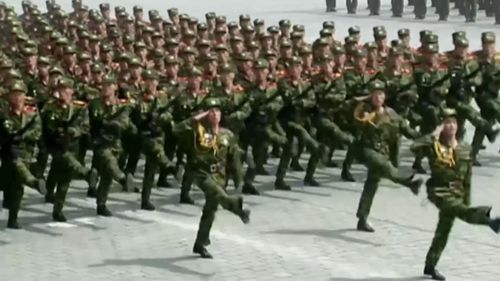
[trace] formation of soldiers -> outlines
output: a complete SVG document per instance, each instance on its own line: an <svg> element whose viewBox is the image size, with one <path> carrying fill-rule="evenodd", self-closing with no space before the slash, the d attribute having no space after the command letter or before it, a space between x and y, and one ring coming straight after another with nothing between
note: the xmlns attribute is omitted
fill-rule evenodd
<svg viewBox="0 0 500 281"><path fill-rule="evenodd" d="M495 0L431 0L431 6L435 8L435 13L439 15L439 21L447 21L450 14L450 2L454 2L454 6L453 9L457 9L459 14L465 16L465 22L475 22L478 15L478 10L484 10L486 17L493 17L495 20L495 24L500 24L500 2ZM425 19L427 12L427 0L408 0L408 6L414 6L414 10L415 18L420 20ZM393 17L402 17L404 10L404 0L391 0L391 11ZM381 2L380 0L368 0L367 2L370 13L370 16L377 16L380 14ZM346 0L346 5L348 14L356 14L358 4L358 0ZM326 0L326 12L337 12L336 5L337 0Z"/></svg>
<svg viewBox="0 0 500 281"><path fill-rule="evenodd" d="M39 191L53 207L53 220L66 222L63 210L67 192L73 178L85 179L89 185L87 196L96 198L98 216L112 216L106 202L113 182L119 183L125 191L141 192L141 210L155 210L149 196L153 187L172 187L167 178L172 175L181 182L180 203L194 204L189 192L194 183L205 193L206 201L193 251L206 259L212 257L206 248L210 243L209 235L218 205L237 215L244 223L249 223L250 211L243 208L243 196L226 194L226 187L230 178L243 194L260 195L253 183L256 175L268 175L265 165L270 157L280 158L275 183L276 190L290 190L286 177L287 170L305 171L304 186L320 186L314 176L317 166L338 167L331 157L335 150L347 149L341 172L342 180L355 182L349 168L356 161L365 164L368 172L358 208L358 231L374 232L367 218L380 180L387 178L417 194L424 180L397 170L401 136L414 140L414 173L426 173L421 161L427 156L432 175L426 184L429 199L440 209L440 221L426 263L425 273L438 280L445 278L435 269L455 216L470 223L487 225L498 234L500 220L489 216L490 207L469 207L469 201L472 165L481 165L477 158L485 137L492 143L500 131L494 127L500 119L500 58L495 49L495 33L485 31L481 36L482 48L471 53L465 32L453 32L454 50L440 53L437 35L427 30L420 31L421 47L411 48L409 29L398 30L398 39L388 42L384 26L373 27L374 41L361 44L359 26L350 27L343 42L335 39L335 22L324 22L318 39L310 44L304 39L304 26L282 19L277 26L266 27L263 20L241 15L238 22L228 22L224 16L208 12L204 23L173 8L168 10L169 20L164 20L156 10L149 11L147 21L141 7L135 5L132 16L121 5L114 8L116 19L112 17L110 4L101 4L98 10L90 9L79 0L73 0L74 11L68 14L54 1L49 0L44 15L32 2L22 1L23 13L18 16L13 8L0 2L1 39L0 80L2 99L0 105L0 174L4 196L3 207L9 210L8 228L19 228L18 215L25 185ZM462 143L465 120L475 125L473 146ZM137 165L142 156L146 161L141 187L134 186ZM310 155L304 169L298 160L306 149ZM86 166L85 157L91 150L92 164ZM470 104L473 99L480 106L478 111ZM442 126L437 138L432 134Z"/></svg>

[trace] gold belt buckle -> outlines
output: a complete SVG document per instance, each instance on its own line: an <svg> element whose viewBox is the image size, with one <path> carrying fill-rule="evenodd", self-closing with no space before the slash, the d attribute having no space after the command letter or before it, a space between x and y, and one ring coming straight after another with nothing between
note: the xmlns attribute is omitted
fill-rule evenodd
<svg viewBox="0 0 500 281"><path fill-rule="evenodd" d="M453 190L461 190L462 188L462 186L460 182L456 181L453 181L449 183L449 188Z"/></svg>
<svg viewBox="0 0 500 281"><path fill-rule="evenodd" d="M213 173L217 172L218 168L218 165L217 164L214 164L210 165L210 172Z"/></svg>

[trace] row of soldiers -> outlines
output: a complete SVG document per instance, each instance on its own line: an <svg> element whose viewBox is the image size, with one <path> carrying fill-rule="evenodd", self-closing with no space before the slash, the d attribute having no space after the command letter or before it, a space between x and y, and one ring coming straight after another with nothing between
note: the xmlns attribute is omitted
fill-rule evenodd
<svg viewBox="0 0 500 281"><path fill-rule="evenodd" d="M486 17L495 17L495 24L500 24L500 4L498 1L490 0L456 0L452 1L448 0L431 0L432 7L435 7L435 13L439 15L439 21L446 21L450 13L450 1L455 3L454 9L457 9L459 14L465 16L466 22L475 22L477 17L478 10L484 10ZM427 0L408 0L408 6L414 6L415 19L425 19L427 11ZM404 0L391 0L391 11L393 17L402 17L404 10ZM381 0L368 0L368 9L370 12L370 16L378 16L380 13ZM356 14L358 4L358 0L346 0L346 5L348 14ZM326 0L326 12L336 12L336 0Z"/></svg>
<svg viewBox="0 0 500 281"><path fill-rule="evenodd" d="M229 196L224 189L230 180L245 194L258 195L259 191L253 184L256 175L269 174L264 165L269 157L280 157L274 187L279 190L291 190L285 179L288 168L305 171L304 186L319 186L314 176L317 165L338 166L332 159L335 150L348 148L341 175L345 181L355 181L349 169L355 160L365 164L368 172L358 208L358 231L374 232L367 219L380 179L387 178L417 194L423 181L411 175L404 175L397 169L401 136L416 140L414 172L425 173L421 160L433 149L430 157L432 186L470 189L470 165L480 165L477 156L485 137L493 143L499 131L494 126L500 119L500 62L495 49L495 33L481 33L482 49L469 53L469 42L464 32L453 33L454 50L440 53L437 35L427 30L420 31L421 46L416 50L410 46L410 30L398 30L398 39L388 42L384 26L373 27L374 41L361 45L359 27L352 26L343 42L335 40L335 23L324 22L319 38L309 45L304 38L304 27L283 19L278 25L266 28L262 20L251 21L250 16L241 14L239 23L227 22L225 17L208 12L206 24L172 9L168 10L170 21L165 21L154 9L146 22L141 6L134 7L134 16L130 16L122 6L115 7L116 19L111 18L109 4L100 4L100 11L90 9L77 0L73 0L74 13L66 14L54 1L47 1L47 14L42 14L34 4L24 0L22 16L0 2L0 16L3 40L0 73L3 97L0 124L0 147L2 186L4 193L3 206L9 209L8 228L19 228L17 218L25 184L40 191L53 206L53 220L66 221L63 211L67 191L73 178L85 179L89 185L88 196L96 198L98 215L112 216L105 203L113 182L119 183L124 191L133 190L141 193L141 209L154 210L150 195L158 173L157 186L169 187L168 176L173 175L181 181L180 203L194 204L189 192L194 183L204 192L206 200L193 252L208 258L209 233L219 204L248 224L250 211L244 209L242 196ZM490 218L488 209L469 211L467 193L443 197L443 192L434 195L432 188L429 195L439 208L448 208L444 219L471 216L468 221L488 225L498 233L500 221ZM472 147L462 159L445 145L419 139L429 135L444 121L457 132L449 135L461 142L467 120L476 128ZM430 275L439 277L433 269L445 245L438 239L429 257ZM146 159L141 188L134 187L137 165L142 156ZM305 170L299 160L306 148L310 156ZM90 168L84 162L88 149L93 151ZM473 99L480 106L478 111L470 104ZM50 167L45 176L49 157Z"/></svg>

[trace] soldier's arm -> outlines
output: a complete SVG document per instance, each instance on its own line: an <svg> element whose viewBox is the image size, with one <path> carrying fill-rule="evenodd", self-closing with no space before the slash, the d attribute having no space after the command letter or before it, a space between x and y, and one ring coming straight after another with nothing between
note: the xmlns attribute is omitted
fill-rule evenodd
<svg viewBox="0 0 500 281"><path fill-rule="evenodd" d="M172 127L172 131L176 136L180 136L188 134L193 132L194 124L195 120L194 122L193 118L189 118L179 123L175 123Z"/></svg>
<svg viewBox="0 0 500 281"><path fill-rule="evenodd" d="M68 128L68 132L72 137L77 138L89 133L90 127L88 109L86 108L82 108L78 111L80 112L76 112L73 114L79 114L78 118L77 119L73 124L70 124L71 128Z"/></svg>
<svg viewBox="0 0 500 281"><path fill-rule="evenodd" d="M33 117L31 118L36 118L32 121L34 122L26 132L22 135L22 139L28 142L35 142L39 140L41 136L42 131L41 128L41 121L40 117L38 113L35 113Z"/></svg>
<svg viewBox="0 0 500 281"><path fill-rule="evenodd" d="M419 136L420 138L420 133L416 130L410 127L409 122L405 119L399 116L398 115L399 121L399 125L400 131L406 138L411 139L417 139Z"/></svg>
<svg viewBox="0 0 500 281"><path fill-rule="evenodd" d="M418 156L427 157L432 148L433 140L433 136L431 135L426 135L414 140L413 144L410 146L410 150L414 155Z"/></svg>

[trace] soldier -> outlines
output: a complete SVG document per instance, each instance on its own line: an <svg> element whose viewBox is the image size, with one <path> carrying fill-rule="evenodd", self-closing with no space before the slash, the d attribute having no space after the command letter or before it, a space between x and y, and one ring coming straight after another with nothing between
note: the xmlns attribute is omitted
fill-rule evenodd
<svg viewBox="0 0 500 281"><path fill-rule="evenodd" d="M391 3L392 16L395 17L402 17L402 15L404 11L404 0L392 0Z"/></svg>
<svg viewBox="0 0 500 281"><path fill-rule="evenodd" d="M319 184L314 178L314 174L320 155L320 148L318 142L314 140L304 127L307 120L307 116L306 112L312 108L315 104L315 98L312 86L309 81L304 81L301 76L302 70L302 60L297 57L293 57L287 69L288 77L281 79L278 83L278 92L281 96L283 100L283 106L278 115L278 119L286 134L287 142L283 147L283 151L281 156L276 175L275 188L281 190L290 190L290 186L285 183L284 178L293 153L294 139L302 139L310 152L310 156L306 173L304 180L304 185L315 186L319 186Z"/></svg>
<svg viewBox="0 0 500 281"><path fill-rule="evenodd" d="M435 280L445 280L444 276L435 268L446 245L455 217L470 224L487 225L497 234L500 230L500 218L490 218L491 206L484 206L470 207L472 167L471 147L456 138L457 128L456 111L447 108L443 113L443 127L438 136L425 136L415 141L411 148L414 153L428 158L431 169L431 175L427 182L427 197L439 210L439 218L434 237L426 257L424 274L431 276Z"/></svg>
<svg viewBox="0 0 500 281"><path fill-rule="evenodd" d="M215 213L219 204L225 209L237 215L245 224L249 223L250 217L250 211L243 208L243 199L239 196L229 196L224 189L226 168L229 163L228 159L234 156L240 149L238 146L233 134L228 130L220 127L221 116L219 100L210 98L205 101L205 111L197 114L193 117L174 126L174 132L188 144L188 159L193 162L191 163L193 179L204 193L206 202L203 211L195 243L193 248L193 252L198 254L203 258L213 258L206 248L210 243L210 231L215 217Z"/></svg>
<svg viewBox="0 0 500 281"><path fill-rule="evenodd" d="M476 21L477 7L477 0L462 0L458 3L460 3L459 10L464 14L466 19L465 22L474 22ZM458 1L460 0L455 0Z"/></svg>
<svg viewBox="0 0 500 281"><path fill-rule="evenodd" d="M126 174L120 170L118 163L118 156L122 153L121 136L122 132L130 125L129 120L130 108L127 100L119 100L116 96L117 87L115 78L107 74L103 80L100 96L89 103L89 110L90 132L91 133L94 156L92 165L99 172L100 180L97 191L97 215L106 216L112 216L111 211L107 208L106 203L113 179L118 182L127 190L132 186L133 180L132 175Z"/></svg>
<svg viewBox="0 0 500 281"><path fill-rule="evenodd" d="M425 19L427 10L427 0L414 0L414 10L415 18L418 19Z"/></svg>
<svg viewBox="0 0 500 281"><path fill-rule="evenodd" d="M36 107L26 105L25 95L27 91L27 86L20 80L12 83L9 87L6 97L6 105L0 117L0 143L1 147L0 152L1 163L0 172L4 189L3 208L7 208L9 211L7 227L13 229L20 229L17 219L19 210L24 191L25 184L38 191L43 195L46 193L45 181L42 179L37 179L30 171L29 164L34 154L36 144L41 135L41 121Z"/></svg>
<svg viewBox="0 0 500 281"><path fill-rule="evenodd" d="M46 142L48 150L52 157L52 161L49 173L47 179L47 189L46 202L54 202L53 215L54 221L64 222L66 219L62 211L68 188L74 174L86 179L90 189L95 189L98 178L97 170L85 168L76 158L76 154L80 137L88 132L88 111L84 102L73 100L74 84L72 80L65 78L61 78L57 85L58 99L44 106L43 121L46 127ZM57 191L54 197L54 190L57 186Z"/></svg>
<svg viewBox="0 0 500 281"><path fill-rule="evenodd" d="M439 0L438 2L437 0L436 12L439 16L439 21L447 21L449 15L450 7L449 7L450 5L449 0Z"/></svg>
<svg viewBox="0 0 500 281"><path fill-rule="evenodd" d="M390 163L389 158L391 137L393 137L392 131L396 130L403 134L407 137L413 139L417 137L418 133L410 128L396 112L389 107L385 106L385 87L383 82L379 80L370 81L369 90L370 94L368 98L367 102L362 102L357 105L354 112L354 118L360 128L360 139L359 143L361 146L358 152L358 158L368 169L367 176L359 204L357 213L358 221L357 227L358 231L374 232L374 229L368 224L367 220L374 197L378 187L379 181L383 178L387 178L394 182L408 187L414 195L417 195L423 179L413 179L413 175L409 177L405 177Z"/></svg>
<svg viewBox="0 0 500 281"><path fill-rule="evenodd" d="M356 14L357 7L358 5L358 1L356 0L346 0L346 5L348 14Z"/></svg>
<svg viewBox="0 0 500 281"><path fill-rule="evenodd" d="M378 16L380 13L380 0L369 0L368 3L368 7L370 11L370 16Z"/></svg>
<svg viewBox="0 0 500 281"><path fill-rule="evenodd" d="M326 12L336 12L336 0L326 0Z"/></svg>

